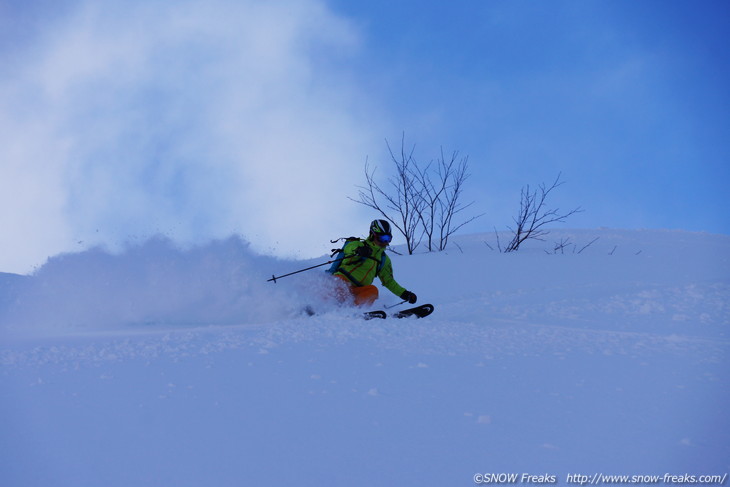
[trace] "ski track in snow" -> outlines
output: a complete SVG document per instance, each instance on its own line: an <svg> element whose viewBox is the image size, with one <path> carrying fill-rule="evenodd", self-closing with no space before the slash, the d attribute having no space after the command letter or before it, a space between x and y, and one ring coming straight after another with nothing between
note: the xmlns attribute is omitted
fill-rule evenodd
<svg viewBox="0 0 730 487"><path fill-rule="evenodd" d="M327 344L334 345L359 341L367 346L406 353L479 356L486 359L497 359L503 356L563 356L573 352L638 358L647 353L694 357L702 361L718 362L730 347L729 341L685 334L592 329L588 316L609 316L620 310L622 316L657 314L665 315L663 306L671 306L685 309L672 298L679 292L673 288L662 298L660 292L639 292L641 296L650 295L651 302L671 303L667 305L648 304L640 299L609 297L604 302L588 301L584 303L550 303L538 309L522 306L497 307L481 304L482 311L475 313L481 303L475 300L466 300L437 306L437 313L423 320L363 320L348 310L332 311L312 318L299 317L265 324L189 327L179 328L147 326L143 329L91 332L61 336L46 345L47 339L31 338L14 342L12 347L0 349L0 366L18 366L56 364L90 364L131 359L178 358L211 354L226 350L257 350L263 353L290 343ZM708 301L687 298L708 308L694 319L724 325L730 322L724 316L726 305L720 295L713 295ZM469 320L450 319L465 309L480 317ZM542 324L538 321L541 314L551 322L578 322L578 326ZM683 314L677 321L684 323L692 319ZM727 286L714 285L728 296Z"/></svg>

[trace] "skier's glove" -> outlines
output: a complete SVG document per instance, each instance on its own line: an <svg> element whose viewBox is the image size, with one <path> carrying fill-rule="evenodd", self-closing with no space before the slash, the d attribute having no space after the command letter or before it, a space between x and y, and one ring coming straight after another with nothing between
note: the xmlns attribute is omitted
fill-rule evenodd
<svg viewBox="0 0 730 487"><path fill-rule="evenodd" d="M417 296L413 293L409 291L405 290L401 295L400 298L406 301L410 304L414 304L417 300Z"/></svg>
<svg viewBox="0 0 730 487"><path fill-rule="evenodd" d="M355 250L355 254L361 257L366 258L370 257L372 254L372 249L367 245L362 245Z"/></svg>

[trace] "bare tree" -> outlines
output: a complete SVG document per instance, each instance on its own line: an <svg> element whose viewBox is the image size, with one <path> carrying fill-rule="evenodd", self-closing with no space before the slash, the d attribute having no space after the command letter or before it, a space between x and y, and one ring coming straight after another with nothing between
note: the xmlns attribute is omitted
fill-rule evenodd
<svg viewBox="0 0 730 487"><path fill-rule="evenodd" d="M454 152L450 161L446 162L441 148L441 156L436 163L435 176L432 177L434 164L432 160L423 170L417 166L414 175L418 182L420 190L418 196L423 200L418 216L427 238L426 244L429 251L433 251L435 247L439 250L443 250L442 246L444 230L444 223L447 219L445 212L449 205L448 201L451 181L454 171L453 166L458 152Z"/></svg>
<svg viewBox="0 0 730 487"><path fill-rule="evenodd" d="M504 252L510 252L518 250L521 244L528 239L542 240L549 232L544 227L550 223L563 222L568 217L583 210L579 207L562 214L559 209L546 209L546 200L549 194L565 182L560 181L561 174L559 173L555 181L548 187L542 182L538 190L530 191L529 184L521 189L520 210L518 216L514 218L515 228L509 227L514 236L505 248Z"/></svg>
<svg viewBox="0 0 730 487"><path fill-rule="evenodd" d="M555 242L554 248L553 250L553 254L559 254L557 253L564 254L565 252L565 248L569 246L571 244L570 239L570 237L564 237L566 238L561 238L560 242ZM544 251L549 254L549 253L551 253L546 250Z"/></svg>
<svg viewBox="0 0 730 487"><path fill-rule="evenodd" d="M470 177L467 171L468 157L458 159L458 151L453 152L449 160L444 157L443 148L437 163L431 162L424 168L420 168L413 156L415 146L406 152L403 135L400 155L396 156L386 140L391 159L396 166L396 175L388 180L389 186L384 189L375 182L374 171L365 163L366 186L359 187L358 202L378 211L396 227L405 238L409 255L419 246L425 236L428 250L445 250L449 237L465 225L482 215L459 221L455 219L456 215L473 204L462 205L461 198L465 181Z"/></svg>
<svg viewBox="0 0 730 487"><path fill-rule="evenodd" d="M434 250L434 241L436 229L437 216L437 212L439 208L439 203L446 188L447 181L443 178L435 185L430 175L432 163L431 161L422 171L417 165L413 174L417 180L421 190L418 195L421 199L422 203L419 207L418 217L426 237L426 245L429 252Z"/></svg>
<svg viewBox="0 0 730 487"><path fill-rule="evenodd" d="M471 176L467 172L468 156L461 159L457 165L456 161L458 154L457 150L453 152L450 160L446 162L442 149L437 173L444 191L441 193L442 197L438 198L438 205L439 251L445 250L449 237L465 225L482 216L481 214L461 221L454 221L456 215L471 206L473 201L463 206L460 202L464 183Z"/></svg>
<svg viewBox="0 0 730 487"><path fill-rule="evenodd" d="M479 215L460 222L453 220L456 215L473 204L462 205L460 201L464 183L470 176L467 172L468 156L458 160L458 151L453 152L450 159L446 160L442 147L440 157L436 163L435 175L432 168L433 162L421 171L418 167L415 174L420 186L420 196L424 201L419 215L427 240L428 251L433 251L435 246L439 251L445 250L449 237L465 225L479 217Z"/></svg>
<svg viewBox="0 0 730 487"><path fill-rule="evenodd" d="M417 186L417 179L413 176L417 171L417 166L413 156L414 146L408 153L405 148L405 141L403 136L399 158L395 155L386 139L386 143L391 157L396 167L396 175L388 179L389 190L382 189L375 180L375 168L371 172L367 163L365 167L366 186L359 186L358 200L353 200L378 211L385 219L389 220L404 237L407 245L408 253L412 254L419 245L423 234L419 224L419 215L422 211L424 201Z"/></svg>

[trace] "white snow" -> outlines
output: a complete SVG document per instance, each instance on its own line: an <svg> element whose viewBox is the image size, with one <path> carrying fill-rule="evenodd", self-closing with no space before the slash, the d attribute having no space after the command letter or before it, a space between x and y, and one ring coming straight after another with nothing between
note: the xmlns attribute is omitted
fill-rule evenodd
<svg viewBox="0 0 730 487"><path fill-rule="evenodd" d="M475 485L475 478L530 474L563 484L579 475L723 475L730 472L730 336L730 236L673 231L595 230L553 231L546 242L534 242L513 254L499 254L493 234L460 236L446 252L393 257L397 280L437 310L424 320L364 320L323 298L329 291L327 274L318 269L270 283L269 277L328 260L284 261L256 255L236 238L182 251L160 238L112 255L98 249L52 258L32 276L0 275L0 486L444 486ZM400 300L382 288L379 307ZM555 253L555 242L567 238L575 244ZM309 303L319 312L311 318L299 313Z"/></svg>

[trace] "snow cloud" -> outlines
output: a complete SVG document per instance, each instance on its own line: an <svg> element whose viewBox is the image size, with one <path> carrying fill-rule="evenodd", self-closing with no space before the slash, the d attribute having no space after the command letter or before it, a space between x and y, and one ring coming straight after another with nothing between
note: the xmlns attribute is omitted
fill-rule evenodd
<svg viewBox="0 0 730 487"><path fill-rule="evenodd" d="M356 204L348 202L368 151L381 145L383 129L376 103L366 98L348 70L348 61L358 54L360 40L355 26L332 13L321 0L277 0L272 2L215 0L195 1L78 2L54 19L42 19L44 27L26 43L0 47L0 135L0 271L27 272L53 254L99 244L111 247L159 233L183 243L195 243L236 233L251 241L254 249L292 256L320 256L326 249L303 246L302 235L318 235L306 242L326 242L325 235L354 232L353 226L363 226Z"/></svg>

